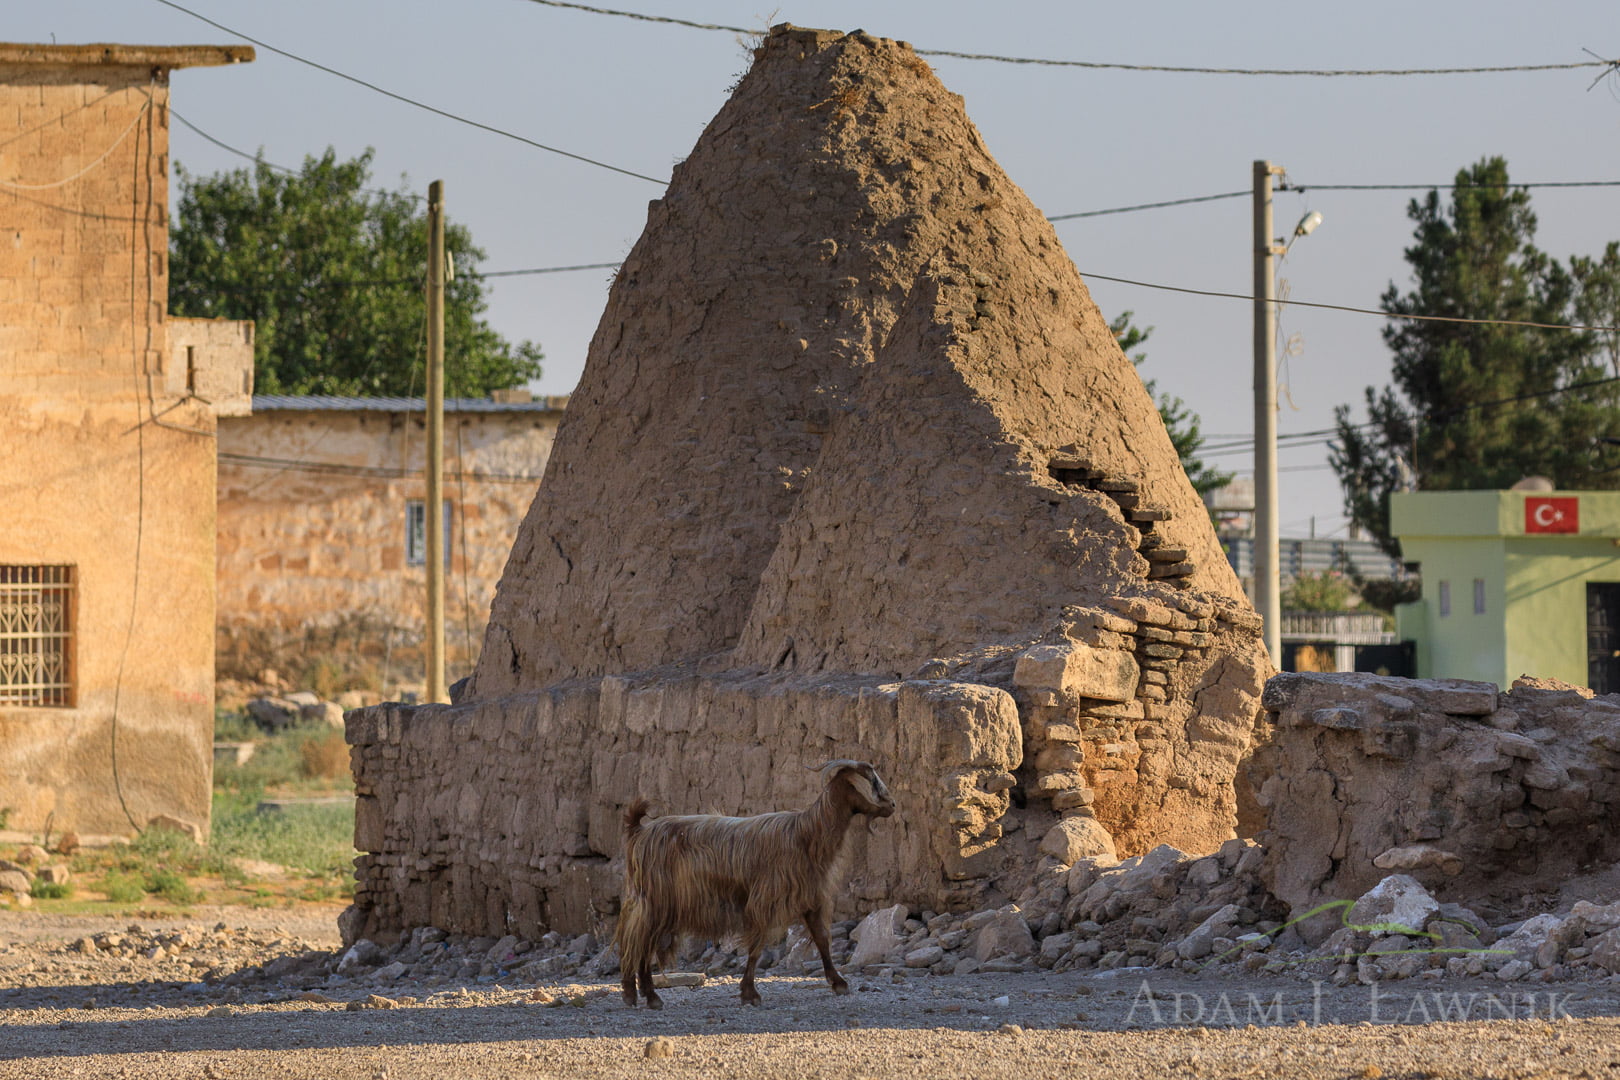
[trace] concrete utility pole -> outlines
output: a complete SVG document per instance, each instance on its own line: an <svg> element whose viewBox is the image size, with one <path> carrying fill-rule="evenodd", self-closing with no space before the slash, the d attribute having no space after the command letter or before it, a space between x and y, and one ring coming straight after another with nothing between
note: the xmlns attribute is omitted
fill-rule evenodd
<svg viewBox="0 0 1620 1080"><path fill-rule="evenodd" d="M425 540L427 594L426 613L426 641L427 663L425 698L430 703L448 703L445 676L445 568L443 500L444 327L445 268L443 182L437 180L430 183L428 205L427 325L426 330L427 438Z"/></svg>
<svg viewBox="0 0 1620 1080"><path fill-rule="evenodd" d="M1254 434L1255 502L1254 525L1254 588L1256 608L1263 621L1263 640L1274 664L1281 664L1280 630L1279 519L1276 425L1277 421L1274 282L1273 259L1284 250L1275 243L1272 207L1272 178L1285 170L1265 160L1253 162L1253 204L1254 258L1253 262Z"/></svg>

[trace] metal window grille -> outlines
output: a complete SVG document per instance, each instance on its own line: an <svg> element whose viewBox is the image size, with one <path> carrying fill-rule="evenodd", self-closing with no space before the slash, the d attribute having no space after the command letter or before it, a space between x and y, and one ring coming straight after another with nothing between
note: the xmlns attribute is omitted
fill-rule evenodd
<svg viewBox="0 0 1620 1080"><path fill-rule="evenodd" d="M411 566L426 565L426 500L408 499L406 506L406 563ZM445 565L450 566L452 533L451 522L452 502L446 498L443 502L443 526L444 540L443 549Z"/></svg>
<svg viewBox="0 0 1620 1080"><path fill-rule="evenodd" d="M73 707L73 643L75 582L73 566L40 566L0 565L0 706Z"/></svg>

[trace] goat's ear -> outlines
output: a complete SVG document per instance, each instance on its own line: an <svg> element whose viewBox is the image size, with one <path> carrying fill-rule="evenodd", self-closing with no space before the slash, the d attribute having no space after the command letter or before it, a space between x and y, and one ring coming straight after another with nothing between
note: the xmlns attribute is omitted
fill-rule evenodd
<svg viewBox="0 0 1620 1080"><path fill-rule="evenodd" d="M873 786L872 780L865 775L864 771L857 768L850 768L840 773L855 792L859 795L868 803L874 805L879 805L882 801Z"/></svg>

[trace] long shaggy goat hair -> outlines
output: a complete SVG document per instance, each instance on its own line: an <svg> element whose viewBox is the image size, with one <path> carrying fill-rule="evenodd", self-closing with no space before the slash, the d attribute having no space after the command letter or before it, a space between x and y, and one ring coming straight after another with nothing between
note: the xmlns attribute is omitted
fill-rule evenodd
<svg viewBox="0 0 1620 1080"><path fill-rule="evenodd" d="M625 892L615 934L621 964L623 997L628 1006L637 1004L637 983L649 1009L663 1005L652 985L652 963L669 964L683 935L720 940L735 938L748 951L740 998L748 1005L761 1003L753 982L759 953L791 924L801 922L817 946L830 987L835 993L848 994L848 986L832 964L828 943L828 920L833 890L842 874L845 843L854 816L888 817L895 812L895 803L871 763L839 759L821 766L825 788L808 808L753 816L679 815L646 820L648 801L637 799L624 813Z"/></svg>

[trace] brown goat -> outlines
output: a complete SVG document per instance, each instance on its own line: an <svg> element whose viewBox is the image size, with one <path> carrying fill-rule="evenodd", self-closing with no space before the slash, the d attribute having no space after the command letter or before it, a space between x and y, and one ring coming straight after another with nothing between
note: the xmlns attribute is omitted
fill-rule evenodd
<svg viewBox="0 0 1620 1080"><path fill-rule="evenodd" d="M649 803L638 799L624 813L626 875L624 899L615 932L621 968L624 1001L632 1007L637 1003L637 983L649 1009L663 1006L652 985L652 962L669 963L683 934L720 940L735 936L748 953L741 989L744 1004L761 1004L753 982L760 952L793 922L801 922L818 948L829 985L836 994L848 994L848 985L835 969L829 953L828 916L850 825L856 814L887 818L896 805L871 763L839 759L820 766L826 786L809 808L739 818L714 815L677 815L644 821Z"/></svg>

